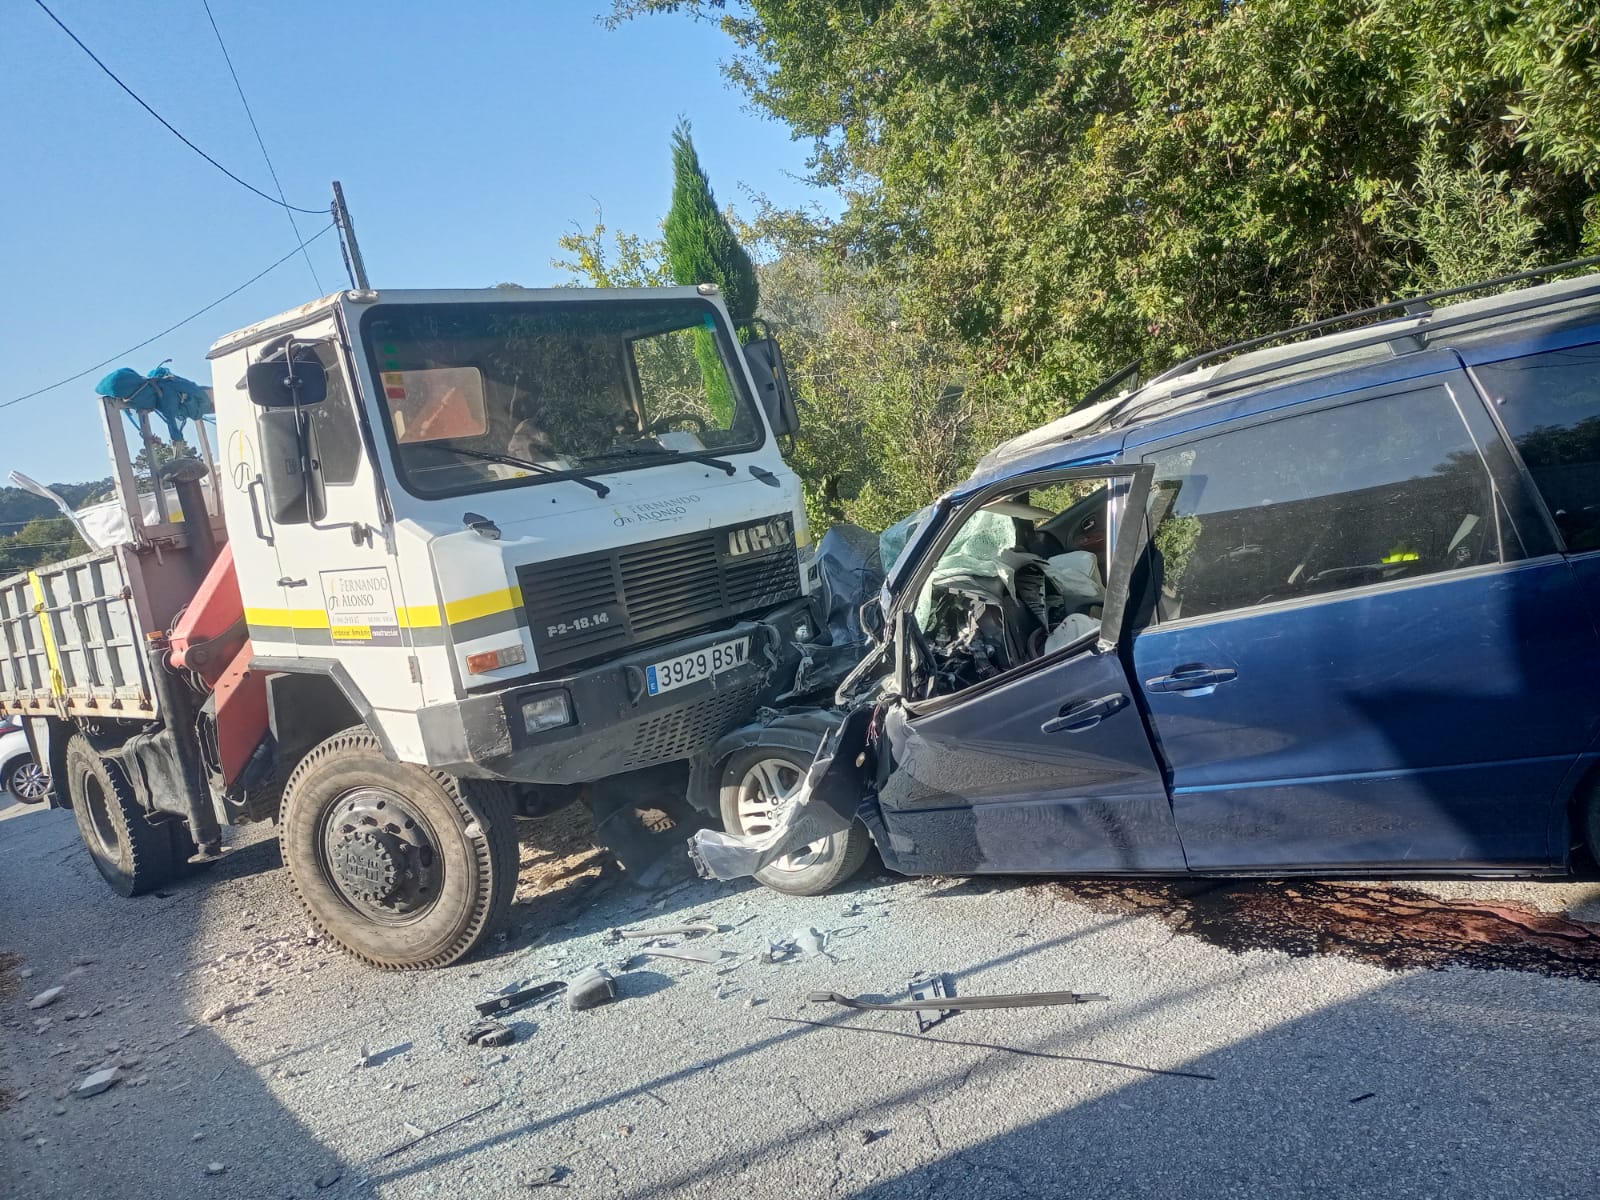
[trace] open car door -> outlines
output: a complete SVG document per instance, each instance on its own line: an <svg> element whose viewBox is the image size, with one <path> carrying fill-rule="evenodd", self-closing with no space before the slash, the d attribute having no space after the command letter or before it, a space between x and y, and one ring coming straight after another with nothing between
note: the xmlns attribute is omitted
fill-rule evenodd
<svg viewBox="0 0 1600 1200"><path fill-rule="evenodd" d="M1051 872L1180 872L1186 869L1161 768L1152 747L1123 654L1130 590L1144 547L1146 502L1153 472L1149 466L1115 464L1050 472L998 482L968 496L908 580L895 605L897 698L887 704L878 761L889 755L878 796L883 825L879 847L887 864L904 873ZM1012 513L1025 507L1005 498L1027 488L1042 489L1072 481L1105 482L1110 545L1099 626L950 694L939 694L939 651L920 630L914 607L939 571L954 579L948 552L966 522L982 511Z"/></svg>

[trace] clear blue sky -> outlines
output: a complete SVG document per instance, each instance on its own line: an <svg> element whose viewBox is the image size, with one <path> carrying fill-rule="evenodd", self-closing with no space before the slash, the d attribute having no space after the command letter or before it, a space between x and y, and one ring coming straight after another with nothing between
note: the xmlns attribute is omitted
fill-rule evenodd
<svg viewBox="0 0 1600 1200"><path fill-rule="evenodd" d="M591 223L597 203L611 229L654 232L670 199L669 135L679 115L687 116L720 202L747 206L746 188L788 205L828 201L801 181L808 145L791 141L786 128L751 112L718 72L733 46L714 26L674 17L642 18L611 32L596 22L608 0L329 4L312 0L210 0L290 203L315 208L328 204L330 179L341 179L375 286L470 287L512 281L535 287L564 279L550 264L559 234ZM242 283L295 245L283 210L246 192L197 157L126 96L29 0L10 0L0 11L0 154L7 178L0 190L0 357L7 365L1 402L62 378L145 339ZM56 14L154 108L230 170L270 193L271 183L200 0L45 0ZM108 472L92 394L99 373L1 412L0 480L14 468L49 481L100 477ZM239 295L121 363L145 372L169 356L176 372L209 382L205 350L217 336L317 296L308 265L297 256ZM335 233L310 251L325 292L346 285ZM327 221L296 216L307 236Z"/></svg>

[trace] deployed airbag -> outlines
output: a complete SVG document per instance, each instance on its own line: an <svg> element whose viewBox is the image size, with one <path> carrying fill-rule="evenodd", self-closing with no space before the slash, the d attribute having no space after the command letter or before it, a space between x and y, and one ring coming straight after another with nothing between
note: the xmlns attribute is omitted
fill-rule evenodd
<svg viewBox="0 0 1600 1200"><path fill-rule="evenodd" d="M865 706L851 711L834 731L825 737L798 792L776 815L772 830L755 837L712 830L700 830L689 841L689 855L701 878L729 880L753 875L787 855L821 839L847 830L854 820L863 794L864 769L856 763L866 747L866 733L874 709Z"/></svg>

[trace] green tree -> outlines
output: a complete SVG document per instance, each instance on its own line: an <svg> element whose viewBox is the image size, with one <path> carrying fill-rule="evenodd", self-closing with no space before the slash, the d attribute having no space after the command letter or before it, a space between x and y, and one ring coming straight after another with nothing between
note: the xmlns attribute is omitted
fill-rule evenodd
<svg viewBox="0 0 1600 1200"><path fill-rule="evenodd" d="M64 517L32 519L14 535L0 539L0 577L6 577L50 563L63 560L85 552L88 548L77 535L70 521Z"/></svg>
<svg viewBox="0 0 1600 1200"><path fill-rule="evenodd" d="M674 178L671 205L662 226L666 264L678 285L717 283L734 322L742 324L754 317L758 301L758 288L754 266L725 213L717 207L708 176L700 164L687 121L681 121L671 137Z"/></svg>
<svg viewBox="0 0 1600 1200"><path fill-rule="evenodd" d="M665 263L679 285L717 284L736 327L744 327L754 316L759 294L751 258L739 241L726 214L717 207L708 177L699 162L687 122L682 120L672 135L674 182L671 205L662 226ZM696 330L693 349L704 379L706 400L718 425L731 425L734 399L716 339L711 330Z"/></svg>
<svg viewBox="0 0 1600 1200"><path fill-rule="evenodd" d="M616 0L614 18L673 10L718 19L737 47L727 74L755 103L813 142L813 178L846 198L844 217L827 229L832 257L873 274L923 336L995 381L1030 423L1060 414L1096 380L1136 355L1156 367L1201 349L1471 274L1569 258L1600 234L1594 199L1600 168L1600 16L1581 0L1118 0L880 0L843 6L824 0ZM1475 239L1474 220L1489 218L1494 236Z"/></svg>

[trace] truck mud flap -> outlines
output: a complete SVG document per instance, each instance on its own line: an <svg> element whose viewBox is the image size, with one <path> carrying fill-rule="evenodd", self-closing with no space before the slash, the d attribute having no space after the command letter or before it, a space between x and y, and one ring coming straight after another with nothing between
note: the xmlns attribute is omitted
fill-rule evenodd
<svg viewBox="0 0 1600 1200"><path fill-rule="evenodd" d="M689 841L690 856L701 878L729 880L753 875L784 856L815 841L847 830L855 819L865 784L865 773L858 761L866 748L868 730L874 710L870 704L851 711L834 731L825 737L799 791L778 815L772 829L758 836L740 835L712 830L700 830Z"/></svg>

